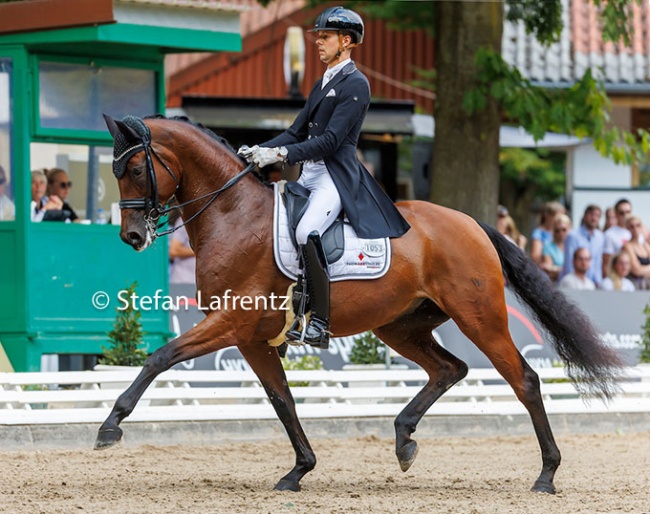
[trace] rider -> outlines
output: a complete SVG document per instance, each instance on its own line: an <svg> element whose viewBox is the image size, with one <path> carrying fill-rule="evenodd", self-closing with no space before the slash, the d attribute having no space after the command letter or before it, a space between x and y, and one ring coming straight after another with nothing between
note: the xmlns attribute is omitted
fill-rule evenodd
<svg viewBox="0 0 650 514"><path fill-rule="evenodd" d="M296 232L309 292L311 316L305 331L304 341L314 346L326 348L329 340L329 276L320 237L343 210L359 237L369 239L402 236L410 227L393 203L358 160L356 149L361 129L370 101L370 90L368 80L356 67L350 57L352 49L363 42L364 26L361 17L354 11L341 7L331 7L322 12L309 32L315 32L319 59L328 66L323 77L316 82L303 108L290 128L275 138L252 148L241 147L238 154L262 167L278 162L303 163L298 182L310 191L308 207L297 227ZM300 330L286 332L289 340L301 340Z"/></svg>

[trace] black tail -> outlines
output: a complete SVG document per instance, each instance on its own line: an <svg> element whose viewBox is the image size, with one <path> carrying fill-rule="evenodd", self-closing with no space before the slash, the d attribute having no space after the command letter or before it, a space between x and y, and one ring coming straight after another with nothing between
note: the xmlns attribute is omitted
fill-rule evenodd
<svg viewBox="0 0 650 514"><path fill-rule="evenodd" d="M532 260L494 228L486 224L479 222L497 250L505 275L515 294L530 307L535 317L546 329L559 356L565 361L568 374L581 392L608 398L617 390L616 379L620 377L623 364L615 352L604 344L587 316L562 293L554 289L545 275Z"/></svg>

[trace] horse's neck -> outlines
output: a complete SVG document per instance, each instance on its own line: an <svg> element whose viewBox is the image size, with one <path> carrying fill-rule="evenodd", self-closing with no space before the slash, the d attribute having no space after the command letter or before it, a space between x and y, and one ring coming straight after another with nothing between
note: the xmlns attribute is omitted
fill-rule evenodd
<svg viewBox="0 0 650 514"><path fill-rule="evenodd" d="M206 209L200 212L211 199L210 193L218 190L244 167L229 154L211 158L198 154L191 161L183 163L183 175L177 196L180 203L191 202L183 208L183 219L187 221L194 217L186 226L191 243L198 256L203 248L209 248L211 241L220 240L222 245L227 240L235 240L247 233L249 237L266 238L272 215L272 189L265 186L255 177L251 175L245 176L237 183L217 196ZM206 169L206 162L213 162L212 166ZM205 196L203 199L192 202L195 198ZM215 156L213 147L209 155Z"/></svg>

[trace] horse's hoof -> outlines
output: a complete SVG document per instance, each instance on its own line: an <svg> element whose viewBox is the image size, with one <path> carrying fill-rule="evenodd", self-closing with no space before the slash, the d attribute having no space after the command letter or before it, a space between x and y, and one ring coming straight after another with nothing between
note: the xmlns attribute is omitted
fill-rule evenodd
<svg viewBox="0 0 650 514"><path fill-rule="evenodd" d="M119 442L122 439L123 431L118 427L114 428L106 429L100 429L95 443L94 450L101 450L109 448L113 446Z"/></svg>
<svg viewBox="0 0 650 514"><path fill-rule="evenodd" d="M536 481L531 489L532 492L535 492L551 494L555 494L556 492L555 486L551 482L546 482Z"/></svg>
<svg viewBox="0 0 650 514"><path fill-rule="evenodd" d="M299 483L290 481L285 479L281 479L274 488L274 490L279 491L287 491L298 492L302 489Z"/></svg>
<svg viewBox="0 0 650 514"><path fill-rule="evenodd" d="M410 468L414 461L418 453L418 446L416 441L411 441L405 445L400 448L396 453L400 466L401 470L404 472Z"/></svg>

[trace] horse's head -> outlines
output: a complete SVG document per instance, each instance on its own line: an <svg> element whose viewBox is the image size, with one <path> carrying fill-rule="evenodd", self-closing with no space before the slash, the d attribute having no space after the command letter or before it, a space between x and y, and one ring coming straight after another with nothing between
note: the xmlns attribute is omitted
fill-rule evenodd
<svg viewBox="0 0 650 514"><path fill-rule="evenodd" d="M129 116L120 121L104 115L107 126L114 140L114 149L113 172L118 181L122 218L120 235L123 241L138 251L146 249L153 241L156 236L156 226L161 214L165 212L165 206L178 188L181 170L173 153L162 146L153 142L150 127L140 118Z"/></svg>

